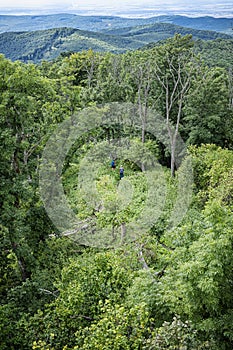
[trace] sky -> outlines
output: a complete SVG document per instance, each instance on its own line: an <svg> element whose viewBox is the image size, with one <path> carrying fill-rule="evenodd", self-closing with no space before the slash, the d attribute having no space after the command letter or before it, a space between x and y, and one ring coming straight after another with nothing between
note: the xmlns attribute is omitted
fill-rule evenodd
<svg viewBox="0 0 233 350"><path fill-rule="evenodd" d="M64 12L71 13L98 14L121 14L119 13L143 14L157 13L159 14L173 12L181 14L187 12L210 14L217 14L221 16L227 15L227 17L233 17L233 9L232 0L197 0L194 2L187 0L21 0L0 0L0 14L8 13L11 14L29 14L33 13L38 14L43 13L55 13Z"/></svg>

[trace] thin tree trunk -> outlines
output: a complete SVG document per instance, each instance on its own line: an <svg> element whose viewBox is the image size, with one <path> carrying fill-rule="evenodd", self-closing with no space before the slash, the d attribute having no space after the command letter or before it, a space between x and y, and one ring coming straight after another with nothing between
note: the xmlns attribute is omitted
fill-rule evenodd
<svg viewBox="0 0 233 350"><path fill-rule="evenodd" d="M123 243L126 235L126 226L124 222L121 224L121 243Z"/></svg>

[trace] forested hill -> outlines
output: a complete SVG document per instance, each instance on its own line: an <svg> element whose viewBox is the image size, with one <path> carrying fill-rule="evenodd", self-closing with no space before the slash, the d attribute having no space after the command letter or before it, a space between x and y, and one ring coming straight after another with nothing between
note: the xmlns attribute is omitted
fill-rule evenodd
<svg viewBox="0 0 233 350"><path fill-rule="evenodd" d="M25 62L29 61L38 62L42 60L50 60L55 58L63 52L76 52L84 50L92 49L96 51L103 52L109 51L112 52L122 52L128 49L135 49L144 43L131 39L126 39L111 35L107 35L100 33L86 31L82 31L78 29L66 28L57 28L59 29L54 29L26 32L8 32L0 34L0 52L4 54L7 58L14 60L21 60Z"/></svg>
<svg viewBox="0 0 233 350"><path fill-rule="evenodd" d="M54 59L64 52L76 52L84 50L93 49L94 51L105 52L121 53L128 50L134 50L152 42L157 42L172 37L175 33L179 33L183 35L188 34L192 34L194 39L211 40L218 38L226 39L233 38L226 34L216 32L186 28L166 23L156 23L151 25L131 27L106 31L105 33L81 30L72 28L60 28L27 32L6 32L0 34L0 52L8 58L12 60L21 60L25 62L31 61L36 63L42 60L50 60Z"/></svg>
<svg viewBox="0 0 233 350"><path fill-rule="evenodd" d="M232 34L232 26L233 18L216 18L208 16L195 18L177 15L169 16L164 15L148 18L124 18L112 16L82 16L71 14L64 14L43 15L33 16L26 15L22 16L14 16L0 15L0 32L13 31L31 31L49 29L63 27L67 27L76 28L81 30L102 31L111 28L116 28L129 27L141 25L145 25L163 22L191 28L195 29L216 31L225 33Z"/></svg>

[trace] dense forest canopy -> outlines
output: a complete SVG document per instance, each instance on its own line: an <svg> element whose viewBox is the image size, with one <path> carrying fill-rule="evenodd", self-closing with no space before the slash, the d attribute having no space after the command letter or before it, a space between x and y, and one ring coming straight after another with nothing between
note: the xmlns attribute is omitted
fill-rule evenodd
<svg viewBox="0 0 233 350"><path fill-rule="evenodd" d="M206 60L197 51L191 35L177 35L161 43L143 50L127 51L121 54L95 52L91 50L64 54L52 61L43 61L39 64L14 62L0 55L0 104L1 144L0 190L1 196L0 249L0 350L18 349L63 350L87 349L116 350L208 349L231 350L233 345L233 302L232 298L233 276L233 215L232 211L233 181L233 86L232 63L228 58L209 57L208 44L202 44ZM60 227L71 219L66 204L79 224L71 230ZM124 166L124 179L119 179L119 167ZM116 169L110 167L113 157L116 163ZM56 208L55 216L48 211L51 207ZM132 235L127 237L130 226ZM139 217L143 226L138 225Z"/></svg>

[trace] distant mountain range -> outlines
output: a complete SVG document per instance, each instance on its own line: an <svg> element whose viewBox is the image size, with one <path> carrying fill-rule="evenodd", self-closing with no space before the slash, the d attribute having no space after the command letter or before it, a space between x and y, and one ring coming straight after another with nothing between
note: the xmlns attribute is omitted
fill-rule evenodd
<svg viewBox="0 0 233 350"><path fill-rule="evenodd" d="M128 27L158 23L169 23L190 28L202 30L208 30L220 32L227 34L232 35L233 31L233 18L216 18L207 16L205 17L197 17L193 18L189 17L176 15L172 16L159 16L148 18L125 18L110 16L83 16L72 14L54 14L52 15L47 15L29 16L31 15L20 16L0 15L0 32L19 31L30 31L41 30L64 27L74 28L82 30L87 30L100 32L110 29Z"/></svg>
<svg viewBox="0 0 233 350"><path fill-rule="evenodd" d="M117 17L95 16L88 17L66 14L58 15L32 16L0 16L0 29L2 32L0 35L0 52L10 59L37 63L43 60L51 60L57 58L61 53L74 52L91 49L101 52L109 51L115 53L121 53L127 50L134 50L149 44L163 40L173 36L177 33L184 35L188 34L192 34L194 39L208 40L221 39L229 40L227 47L233 46L233 32L231 29L231 23L230 19L205 17L199 18L190 18L182 16L165 16L143 19L130 19ZM186 27L178 25L171 22L178 22L181 24L186 24ZM214 27L215 31L209 29Z"/></svg>

